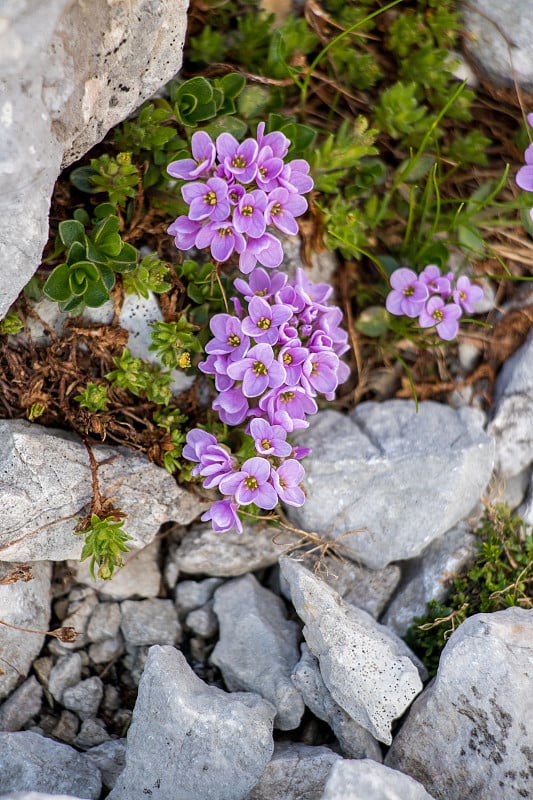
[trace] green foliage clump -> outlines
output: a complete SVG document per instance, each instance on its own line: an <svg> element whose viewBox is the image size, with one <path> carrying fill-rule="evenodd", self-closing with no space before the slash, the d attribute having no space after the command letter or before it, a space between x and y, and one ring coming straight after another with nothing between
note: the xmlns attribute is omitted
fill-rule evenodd
<svg viewBox="0 0 533 800"><path fill-rule="evenodd" d="M23 329L24 325L18 313L14 310L8 312L4 318L0 322L0 335L15 335Z"/></svg>
<svg viewBox="0 0 533 800"><path fill-rule="evenodd" d="M505 504L496 504L489 507L477 533L479 537L479 547L475 563L465 574L457 576L451 583L449 599L445 602L431 601L428 605L426 615L417 619L406 635L406 641L413 650L425 663L431 676L436 672L441 652L450 634L467 618L477 613L495 612L513 606L533 609L533 533L525 524L522 518L512 514Z"/></svg>
<svg viewBox="0 0 533 800"><path fill-rule="evenodd" d="M88 382L84 390L74 398L80 405L80 407L85 408L92 413L96 413L107 410L108 397L107 396L107 389L105 385L92 382Z"/></svg>
<svg viewBox="0 0 533 800"><path fill-rule="evenodd" d="M136 396L145 396L149 401L159 405L168 405L172 396L170 386L172 379L170 373L164 371L157 365L149 365L141 359L133 356L126 347L120 356L113 359L116 369L108 373L105 377L114 384Z"/></svg>
<svg viewBox="0 0 533 800"><path fill-rule="evenodd" d="M102 518L95 514L91 514L89 525L76 533L86 536L80 559L82 561L90 557L90 573L95 581L96 577L106 580L111 579L115 569L123 566L122 553L129 551L125 543L132 538L123 529L124 519L117 520L112 516Z"/></svg>
<svg viewBox="0 0 533 800"><path fill-rule="evenodd" d="M128 198L135 198L138 192L139 176L137 167L131 162L131 153L125 152L119 152L116 156L102 155L98 158L91 159L90 166L83 166L73 170L69 178L75 187L89 193L107 192L110 203L124 206Z"/></svg>
<svg viewBox="0 0 533 800"><path fill-rule="evenodd" d="M188 322L185 316L181 316L177 321L167 323L160 321L152 322L152 343L148 349L155 351L164 366L170 369L180 368L185 369L191 365L190 353L199 353L202 349L196 334L197 327Z"/></svg>
<svg viewBox="0 0 533 800"><path fill-rule="evenodd" d="M153 292L157 294L165 293L171 288L171 284L168 279L170 271L167 263L160 259L154 254L149 254L136 264L134 268L123 274L123 285L124 291L128 294L136 294L146 299L149 297L149 292Z"/></svg>

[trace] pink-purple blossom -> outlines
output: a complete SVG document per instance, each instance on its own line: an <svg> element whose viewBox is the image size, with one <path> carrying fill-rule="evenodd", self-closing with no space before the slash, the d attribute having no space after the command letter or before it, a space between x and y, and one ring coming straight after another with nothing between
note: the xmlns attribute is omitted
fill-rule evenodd
<svg viewBox="0 0 533 800"><path fill-rule="evenodd" d="M457 336L459 326L459 319L462 313L460 307L454 303L446 303L440 296L432 295L422 310L419 317L419 325L423 328L435 326L437 333L442 340L449 341L453 339Z"/></svg>
<svg viewBox="0 0 533 800"><path fill-rule="evenodd" d="M390 313L398 315L404 315L413 318L418 316L429 294L427 286L420 280L414 271L406 268L399 268L391 275L390 282L393 290L388 295L386 301L386 308Z"/></svg>
<svg viewBox="0 0 533 800"><path fill-rule="evenodd" d="M222 494L234 496L236 502L240 505L248 505L252 503L266 510L271 510L278 504L278 496L274 487L270 482L271 466L267 459L259 457L252 457L244 462L240 471L227 476L219 483L219 489Z"/></svg>

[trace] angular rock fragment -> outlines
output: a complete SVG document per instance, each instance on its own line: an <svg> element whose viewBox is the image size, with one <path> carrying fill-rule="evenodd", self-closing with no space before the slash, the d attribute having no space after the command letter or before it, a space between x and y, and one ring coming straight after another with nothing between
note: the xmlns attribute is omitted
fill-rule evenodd
<svg viewBox="0 0 533 800"><path fill-rule="evenodd" d="M81 754L69 746L29 731L7 733L0 733L0 771L2 792L11 792L31 791L67 794L90 800L99 800L101 789L101 777L99 771Z"/></svg>
<svg viewBox="0 0 533 800"><path fill-rule="evenodd" d="M280 598L261 586L252 574L225 583L215 591L214 608L220 627L219 640L211 656L211 660L221 671L229 691L245 690L257 693L276 706L275 727L286 731L298 727L304 711L304 704L300 694L289 678L299 658L300 629L298 624L287 619L285 608Z"/></svg>
<svg viewBox="0 0 533 800"><path fill-rule="evenodd" d="M121 605L121 628L126 644L138 646L158 644L166 644L173 645L181 639L181 629L173 602L165 599L153 598L139 601L124 601Z"/></svg>
<svg viewBox="0 0 533 800"><path fill-rule="evenodd" d="M422 681L419 672L425 673L424 668L405 644L391 631L377 623L367 612L345 603L332 589L293 559L283 558L280 562L281 571L289 583L293 603L299 616L305 623L304 636L311 651L319 660L322 677L334 700L356 721L380 741L391 744L391 723L401 716L422 689Z"/></svg>
<svg viewBox="0 0 533 800"><path fill-rule="evenodd" d="M334 764L343 759L327 747L321 746L313 747L298 743L281 742L276 745L272 759L267 765L258 783L246 798L246 800L312 800L320 797L323 788Z"/></svg>
<svg viewBox="0 0 533 800"><path fill-rule="evenodd" d="M382 754L380 746L371 734L353 719L349 715L333 698L325 684L321 674L318 660L311 652L306 643L301 644L301 658L295 668L291 677L292 681L301 694L305 704L314 715L325 722L330 726L338 741L340 749L345 757L355 759L370 758L376 761L382 762Z"/></svg>
<svg viewBox="0 0 533 800"><path fill-rule="evenodd" d="M484 415L477 410L469 408L454 409L431 401L420 403L417 411L413 401L391 400L383 403L361 403L348 417L330 409L318 413L305 433L305 446L313 448L313 453L306 461L307 501L301 508L291 508L288 513L293 521L304 530L314 531L337 541L341 552L373 569L379 569L394 561L414 558L436 538L452 528L469 514L478 502L491 476L493 461L493 442L483 431Z"/></svg>
<svg viewBox="0 0 533 800"><path fill-rule="evenodd" d="M73 534L78 519L86 513L92 497L91 472L87 450L76 435L17 420L0 420L0 504L4 514L0 537L0 558L7 561L79 559L84 538ZM128 547L134 549L142 547L154 539L162 523L172 520L185 524L190 522L205 508L193 494L182 489L166 471L131 451L99 445L92 449L99 465L98 476L101 494L113 498L113 502L127 514L124 530L133 538Z"/></svg>
<svg viewBox="0 0 533 800"><path fill-rule="evenodd" d="M409 776L371 760L345 760L337 762L332 769L320 800L435 800L426 790L423 785Z"/></svg>
<svg viewBox="0 0 533 800"><path fill-rule="evenodd" d="M242 800L258 781L273 752L272 723L275 711L272 705L252 693L228 694L204 683L193 673L180 652L169 646L155 646L150 649L127 739L126 765L108 800L128 800L149 795L154 800L190 800L197 797L206 800Z"/></svg>
<svg viewBox="0 0 533 800"><path fill-rule="evenodd" d="M438 800L501 800L505 798L526 798L533 795L533 729L530 723L533 717L533 611L515 607L490 614L477 614L466 620L451 636L442 654L436 678L413 705L386 758L387 764L423 782L427 790Z"/></svg>

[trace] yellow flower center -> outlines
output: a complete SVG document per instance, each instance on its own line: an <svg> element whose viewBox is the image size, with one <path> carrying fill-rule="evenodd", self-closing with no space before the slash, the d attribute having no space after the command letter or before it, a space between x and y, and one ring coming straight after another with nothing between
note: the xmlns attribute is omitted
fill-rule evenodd
<svg viewBox="0 0 533 800"><path fill-rule="evenodd" d="M264 166L260 166L258 170L260 175L264 180L267 176L267 168Z"/></svg>
<svg viewBox="0 0 533 800"><path fill-rule="evenodd" d="M238 347L240 345L241 341L238 335L236 334L232 334L228 337L227 342L227 344L234 347Z"/></svg>
<svg viewBox="0 0 533 800"><path fill-rule="evenodd" d="M179 367L183 369L189 368L191 365L191 360L190 355L188 352L184 352L179 356L178 363Z"/></svg>
<svg viewBox="0 0 533 800"><path fill-rule="evenodd" d="M268 371L266 367L263 363L259 361L255 361L253 365L253 372L257 375L267 375Z"/></svg>
<svg viewBox="0 0 533 800"><path fill-rule="evenodd" d="M210 206L215 206L217 203L217 199L216 195L214 191L210 190L203 196L204 203Z"/></svg>
<svg viewBox="0 0 533 800"><path fill-rule="evenodd" d="M292 355L289 353L287 352L283 354L283 360L284 364L289 365L292 363L293 359Z"/></svg>
<svg viewBox="0 0 533 800"><path fill-rule="evenodd" d="M317 362L312 362L311 373L312 376L318 375L319 373L318 366Z"/></svg>
<svg viewBox="0 0 533 800"><path fill-rule="evenodd" d="M232 235L233 233L232 229L228 227L226 228L220 228L218 229L218 233L219 237L224 238L225 236Z"/></svg>
<svg viewBox="0 0 533 800"><path fill-rule="evenodd" d="M246 167L247 166L247 162L246 161L242 155L235 155L232 160L231 165L232 163L232 167L241 169Z"/></svg>
<svg viewBox="0 0 533 800"><path fill-rule="evenodd" d="M261 445L264 450L270 449L272 445L271 446L271 441L266 438L261 441Z"/></svg>
<svg viewBox="0 0 533 800"><path fill-rule="evenodd" d="M283 213L283 210L280 203L278 202L272 206L271 213L271 215L274 216L279 215Z"/></svg>
<svg viewBox="0 0 533 800"><path fill-rule="evenodd" d="M443 321L444 315L443 311L440 309L435 309L432 314L433 318L439 323Z"/></svg>
<svg viewBox="0 0 533 800"><path fill-rule="evenodd" d="M414 287L411 285L404 288L403 291L404 296L409 297L413 295L414 293Z"/></svg>
<svg viewBox="0 0 533 800"><path fill-rule="evenodd" d="M247 205L242 208L241 212L243 216L252 216L253 212L253 207L249 205Z"/></svg>
<svg viewBox="0 0 533 800"><path fill-rule="evenodd" d="M258 483L257 479L253 476L249 476L244 480L244 484L247 489L252 491L258 488Z"/></svg>
<svg viewBox="0 0 533 800"><path fill-rule="evenodd" d="M280 394L280 399L283 403L287 403L293 400L295 396L295 393L291 391L287 391Z"/></svg>
<svg viewBox="0 0 533 800"><path fill-rule="evenodd" d="M267 318L263 317L261 317L257 323L257 327L261 329L262 330L267 330L270 328L271 324L271 320Z"/></svg>

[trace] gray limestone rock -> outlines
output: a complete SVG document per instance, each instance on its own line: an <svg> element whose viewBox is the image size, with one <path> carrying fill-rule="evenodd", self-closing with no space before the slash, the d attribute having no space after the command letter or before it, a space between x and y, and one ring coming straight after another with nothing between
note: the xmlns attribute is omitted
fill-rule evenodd
<svg viewBox="0 0 533 800"><path fill-rule="evenodd" d="M394 561L415 557L436 538L449 530L469 514L478 501L490 478L493 462L493 442L483 431L484 415L471 408L455 409L429 401L419 404L417 413L413 400L390 400L383 403L361 403L348 417L330 409L318 413L305 433L305 445L311 447L314 453L306 461L306 486L309 494L303 507L289 509L290 518L301 528L323 534L338 541L340 551L374 569L379 569Z"/></svg>
<svg viewBox="0 0 533 800"><path fill-rule="evenodd" d="M89 647L88 654L91 661L95 664L101 664L108 663L119 657L124 650L124 640L121 634L120 634L112 639L107 639L90 645Z"/></svg>
<svg viewBox="0 0 533 800"><path fill-rule="evenodd" d="M409 776L371 760L345 760L337 762L332 769L320 800L434 800L421 783Z"/></svg>
<svg viewBox="0 0 533 800"><path fill-rule="evenodd" d="M100 771L102 776L102 781L105 788L112 789L116 782L125 765L126 749L126 739L111 739L86 751L85 754L88 760L93 762Z"/></svg>
<svg viewBox="0 0 533 800"><path fill-rule="evenodd" d="M334 700L356 721L380 741L391 744L391 723L403 714L422 689L422 682L419 672L424 675L425 671L412 652L392 631L380 625L366 612L346 603L328 586L293 559L284 558L280 560L281 571L289 583L293 603L298 614L305 624L304 635L311 652L318 658L322 677Z"/></svg>
<svg viewBox="0 0 533 800"><path fill-rule="evenodd" d="M213 609L212 602L200 608L195 609L188 614L185 621L186 627L192 631L197 636L207 639L214 637L218 631L218 619Z"/></svg>
<svg viewBox="0 0 533 800"><path fill-rule="evenodd" d="M334 764L343 759L327 747L321 746L313 747L298 743L282 742L276 744L272 759L266 767L258 783L246 798L246 800L319 800L326 781Z"/></svg>
<svg viewBox="0 0 533 800"><path fill-rule="evenodd" d="M154 646L150 650L127 738L126 766L109 796L109 800L127 800L148 795L154 800L190 800L195 797L204 800L242 800L257 783L273 753L272 722L275 711L271 704L251 693L228 694L212 686L208 686L193 673L182 654L173 648Z"/></svg>
<svg viewBox="0 0 533 800"><path fill-rule="evenodd" d="M1 420L0 429L0 502L4 515L0 538L0 557L5 561L79 559L83 545L83 537L73 535L77 520L87 509L92 495L90 466L86 448L75 435L18 420ZM202 506L193 494L181 489L167 471L130 451L99 445L92 449L100 466L98 472L100 490L128 515L123 529L133 538L129 545L137 550L153 540L163 522L174 520L187 525L201 512Z"/></svg>
<svg viewBox="0 0 533 800"><path fill-rule="evenodd" d="M413 705L386 758L387 764L420 780L437 800L498 800L533 796L533 651L533 611L515 607L494 613L475 615L466 620L451 636L442 654L436 678Z"/></svg>
<svg viewBox="0 0 533 800"><path fill-rule="evenodd" d="M340 559L327 556L320 557L318 564L318 575L329 585L346 601L366 611L377 619L381 614L400 581L401 575L400 567L395 564L391 564L381 569L371 570L346 558ZM311 571L315 571L317 564L317 558L312 555L303 554L298 560ZM290 599L290 592L288 587L280 576L281 581L280 588L283 595Z"/></svg>
<svg viewBox="0 0 533 800"><path fill-rule="evenodd" d="M485 76L497 86L510 87L514 86L514 79L526 93L533 91L533 47L529 33L533 24L533 8L527 0L497 0L470 0L461 4L463 20L465 53Z"/></svg>
<svg viewBox="0 0 533 800"><path fill-rule="evenodd" d="M65 655L59 658L52 668L49 676L47 688L57 702L61 704L64 691L80 682L82 669L82 662L81 655L77 652L73 652Z"/></svg>
<svg viewBox="0 0 533 800"><path fill-rule="evenodd" d="M94 609L89 620L87 631L87 635L90 642L99 642L116 637L120 630L121 616L121 611L119 603L110 602L99 603Z"/></svg>
<svg viewBox="0 0 533 800"><path fill-rule="evenodd" d="M121 621L121 630L127 644L138 646L143 645L164 644L173 645L181 639L181 628L174 605L171 600L153 598L139 601L124 601L121 605L122 616Z"/></svg>
<svg viewBox="0 0 533 800"><path fill-rule="evenodd" d="M425 615L427 603L432 600L444 601L448 595L450 584L456 576L466 569L474 560L477 549L478 539L471 533L466 525L461 525L433 541L420 556L412 561L405 570L401 586L394 596L381 621L402 637L413 623L414 618Z"/></svg>
<svg viewBox="0 0 533 800"><path fill-rule="evenodd" d="M99 800L101 789L101 779L99 771L81 754L69 746L29 731L8 733L0 733L0 772L2 793L32 791L67 794L90 800Z"/></svg>
<svg viewBox="0 0 533 800"><path fill-rule="evenodd" d="M368 758L381 762L382 758L381 748L372 735L364 728L352 719L347 712L336 703L325 684L321 674L318 660L311 652L306 643L301 644L301 658L295 668L291 677L294 684L301 694L305 704L314 715L328 724L337 738L340 749L344 756L355 759Z"/></svg>
<svg viewBox="0 0 533 800"><path fill-rule="evenodd" d="M198 574L220 577L235 577L267 567L276 563L283 550L285 539L277 534L274 542L275 531L271 528L245 524L242 535L231 531L224 535L222 548L220 534L214 532L209 524L199 524L193 526L183 537L175 553L175 560L179 571L193 575Z"/></svg>
<svg viewBox="0 0 533 800"><path fill-rule="evenodd" d="M67 710L62 710L58 721L52 730L51 733L54 738L72 745L74 742L80 726L80 721L76 714Z"/></svg>
<svg viewBox="0 0 533 800"><path fill-rule="evenodd" d="M105 724L102 720L93 718L83 720L79 731L73 742L75 746L81 749L91 748L100 745L105 742L110 741L110 737L106 729Z"/></svg>
<svg viewBox="0 0 533 800"><path fill-rule="evenodd" d="M206 604L212 597L215 590L222 584L222 580L218 578L208 578L200 581L188 580L184 580L177 583L175 592L176 606L179 615L184 616Z"/></svg>
<svg viewBox="0 0 533 800"><path fill-rule="evenodd" d="M103 697L103 684L100 678L96 676L92 676L74 685L67 688L63 691L62 700L63 705L69 710L74 712L83 720L95 717Z"/></svg>
<svg viewBox="0 0 533 800"><path fill-rule="evenodd" d="M494 437L496 444L496 456L495 467L498 474L504 479L512 478L533 463L533 331L524 343L504 364L497 378L495 390L495 400L491 417L487 430Z"/></svg>
<svg viewBox="0 0 533 800"><path fill-rule="evenodd" d="M0 619L12 625L39 631L47 631L50 617L51 587L51 564L44 562L36 562L30 565L33 578L27 582L21 581L0 585ZM7 697L17 685L21 677L25 677L28 673L33 661L38 656L46 637L41 633L30 633L2 625L0 640L0 699ZM0 578L6 576L15 565L0 562ZM2 515L8 510L2 506Z"/></svg>
<svg viewBox="0 0 533 800"><path fill-rule="evenodd" d="M2 800L81 800L80 798L62 794L61 795L38 792L30 791L28 792L25 791L21 792L17 792L5 794L2 795Z"/></svg>
<svg viewBox="0 0 533 800"><path fill-rule="evenodd" d="M298 644L301 636L299 625L287 619L285 607L281 599L268 590L262 587L252 574L227 582L215 591L214 608L220 627L219 640L211 656L211 662L218 666L230 691L244 690L258 693L276 707L275 727L285 730L297 728L304 713L304 704L300 694L289 678L299 658Z"/></svg>
<svg viewBox="0 0 533 800"><path fill-rule="evenodd" d="M78 635L72 642L64 642L56 641L50 644L48 648L61 655L66 652L83 648L90 642L87 633L87 629L90 618L95 608L98 604L98 599L95 592L85 587L79 589L75 589L69 594L69 600L68 613L61 624L66 627L71 627L75 629Z"/></svg>
<svg viewBox="0 0 533 800"><path fill-rule="evenodd" d="M21 729L34 716L40 711L43 695L43 691L41 686L35 677L31 676L17 689L13 693L0 707L0 731L16 731Z"/></svg>
<svg viewBox="0 0 533 800"><path fill-rule="evenodd" d="M51 193L63 159L64 166L72 163L101 139L109 129L121 121L179 70L186 23L186 2L182 0L132 0L126 4L99 0L91 0L90 4L66 0L10 0L1 7L0 51L0 176L3 190L0 199L0 239L2 246L0 257L0 319L37 268L48 233L48 212Z"/></svg>

